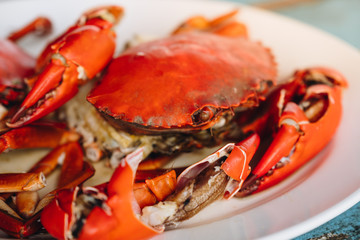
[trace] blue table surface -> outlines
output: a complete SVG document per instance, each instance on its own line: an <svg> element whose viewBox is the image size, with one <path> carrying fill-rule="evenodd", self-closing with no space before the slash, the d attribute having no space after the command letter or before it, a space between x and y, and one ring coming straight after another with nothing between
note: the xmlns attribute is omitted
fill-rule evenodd
<svg viewBox="0 0 360 240"><path fill-rule="evenodd" d="M360 0L232 0L232 1L264 8L289 17L306 23L330 33L345 41L360 50ZM314 240L321 240L360 239L360 202L348 210L335 218L309 232L295 238L295 240L305 240L309 239Z"/></svg>

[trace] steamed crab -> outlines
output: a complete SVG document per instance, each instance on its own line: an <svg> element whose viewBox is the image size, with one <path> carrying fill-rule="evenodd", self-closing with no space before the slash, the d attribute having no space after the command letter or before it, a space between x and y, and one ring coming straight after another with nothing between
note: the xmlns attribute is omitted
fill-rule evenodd
<svg viewBox="0 0 360 240"><path fill-rule="evenodd" d="M43 210L42 221L46 229L57 238L80 238L84 239L106 237L110 239L150 237L179 222L192 216L216 199L247 195L275 184L291 174L316 154L329 142L341 118L341 88L347 85L344 77L335 70L319 67L297 71L290 80L280 85L276 81L276 64L270 50L260 44L248 40L244 25L234 20L235 11L212 20L197 16L188 20L166 38L145 43L129 48L111 61L99 83L90 92L86 99L96 108L74 113L75 101L67 105L65 112L70 125L85 136L83 142L91 158L97 159L107 155L117 168L109 183L94 187L59 191L53 201ZM39 74L34 86L7 126L14 128L10 133L45 116L76 94L78 84L92 78L108 64L114 51L114 33L110 30L121 14L118 7L112 6L91 11L83 15L78 23L46 48L39 59ZM175 180L174 174L160 172L154 179L133 186L137 165L152 153L172 154L206 146L212 146L230 139L240 142L227 145L203 160L188 167ZM88 44L95 45L88 39L96 39L102 43L90 50ZM134 198L134 191L140 191L145 200ZM55 212L58 217L56 223L51 219ZM102 131L90 132L101 125ZM100 226L99 219L107 223ZM86 116L84 121L78 116ZM321 136L320 142L315 136Z"/></svg>

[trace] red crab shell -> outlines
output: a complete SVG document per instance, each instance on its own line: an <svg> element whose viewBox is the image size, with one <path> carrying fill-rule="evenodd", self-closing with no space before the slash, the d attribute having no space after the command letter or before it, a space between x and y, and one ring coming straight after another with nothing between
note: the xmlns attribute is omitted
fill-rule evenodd
<svg viewBox="0 0 360 240"><path fill-rule="evenodd" d="M168 129L187 130L205 129L212 126L222 114L240 106L249 107L258 105L258 100L264 97L269 87L275 83L276 75L276 65L273 57L269 50L258 43L252 42L244 38L230 38L208 33L185 33L146 43L127 50L117 58L112 61L102 81L88 96L88 101L106 115L110 116L122 125L150 130L164 130Z"/></svg>

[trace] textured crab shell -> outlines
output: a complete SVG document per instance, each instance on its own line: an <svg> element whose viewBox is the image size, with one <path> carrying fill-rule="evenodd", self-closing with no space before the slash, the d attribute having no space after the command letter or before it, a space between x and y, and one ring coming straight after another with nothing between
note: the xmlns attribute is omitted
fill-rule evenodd
<svg viewBox="0 0 360 240"><path fill-rule="evenodd" d="M102 81L89 95L87 100L102 112L110 116L142 127L163 129L174 128L197 128L212 125L220 113L241 106L252 106L258 104L257 99L262 98L268 89L269 83L274 84L276 77L276 65L273 57L269 50L258 43L252 42L244 38L230 38L207 33L188 33L171 36L164 39L152 41L127 50L111 63ZM194 123L193 117L194 113L207 107L214 109L214 116L200 123Z"/></svg>

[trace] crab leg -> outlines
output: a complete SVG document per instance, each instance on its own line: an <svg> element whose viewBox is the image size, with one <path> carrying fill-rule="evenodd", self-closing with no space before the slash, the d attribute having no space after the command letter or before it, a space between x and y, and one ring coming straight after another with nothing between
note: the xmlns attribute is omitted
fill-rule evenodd
<svg viewBox="0 0 360 240"><path fill-rule="evenodd" d="M17 238L23 238L31 235L35 233L41 228L41 224L38 220L40 213L38 213L26 221L23 220L16 212L6 205L6 203L2 200L0 200L0 207L3 211L0 211L0 224L1 230L2 230L7 233L7 234Z"/></svg>
<svg viewBox="0 0 360 240"><path fill-rule="evenodd" d="M39 212L41 210L50 203L58 192L63 189L72 189L80 185L88 179L94 175L95 171L91 164L83 160L83 154L82 150L80 146L77 142L70 142L55 149L57 153L55 155L59 157L56 159L59 165L62 165L60 177L58 184L56 189L50 192L40 201L36 207L35 212Z"/></svg>
<svg viewBox="0 0 360 240"><path fill-rule="evenodd" d="M150 206L156 204L157 202L156 196L153 194L149 188L146 183L142 182L143 183L134 183L133 192L134 190L134 196L140 208L142 208L146 206Z"/></svg>
<svg viewBox="0 0 360 240"><path fill-rule="evenodd" d="M175 190L176 184L176 174L174 170L172 170L172 171L152 179L147 179L145 182L149 189L153 192L159 202L163 200Z"/></svg>
<svg viewBox="0 0 360 240"><path fill-rule="evenodd" d="M306 89L306 93L302 100L299 104L292 102L287 103L281 116L279 122L280 128L271 144L247 180L242 191L238 196L242 196L254 191L260 191L276 184L287 177L312 158L328 144L336 130L341 118L341 99L342 87L346 86L346 80L335 71L322 68L315 68L297 73L297 77L304 78L304 81L316 81L321 84L311 86Z"/></svg>
<svg viewBox="0 0 360 240"><path fill-rule="evenodd" d="M8 173L6 174L0 174L0 192L12 192L31 191L35 191L40 189L46 186L45 178L43 174L41 173L38 174L34 173Z"/></svg>
<svg viewBox="0 0 360 240"><path fill-rule="evenodd" d="M174 192L176 185L176 174L174 170L173 170L164 174L151 179L146 179L145 182L139 183L134 183L133 189L135 198L140 208L147 206L154 205L156 202L164 200L168 196Z"/></svg>
<svg viewBox="0 0 360 240"><path fill-rule="evenodd" d="M67 153L66 154L61 161L62 167L61 173L59 181L58 186L66 186L66 185L71 183L78 174L82 172L84 167L84 163L83 159L84 159L82 150L80 146L77 142L71 142L60 147L64 148L63 152Z"/></svg>
<svg viewBox="0 0 360 240"><path fill-rule="evenodd" d="M123 11L121 7L114 6L100 8L86 13L82 16L76 25L72 27L48 46L39 57L37 65L37 70L42 71L38 76L34 86L25 99L21 106L8 125L10 127L19 127L32 122L46 115L59 107L74 96L78 91L78 85L83 83L92 78L102 70L108 63L111 59L115 50L115 34L111 28L119 19Z"/></svg>
<svg viewBox="0 0 360 240"><path fill-rule="evenodd" d="M37 191L30 191L28 192L20 192L16 194L16 205L19 213L23 218L28 218L34 214L35 208L40 199ZM42 159L33 166L27 173L39 174L43 174L45 177L52 173L53 171L59 163L58 158L62 152L58 151L54 149ZM10 193L2 196L3 200L8 199L11 195Z"/></svg>
<svg viewBox="0 0 360 240"><path fill-rule="evenodd" d="M53 148L59 145L69 141L74 141L78 140L79 136L77 133L67 130L62 126L58 124L54 123L39 123L27 126L16 129L13 129L7 132L0 136L0 153L10 149L31 148L35 148L46 147Z"/></svg>
<svg viewBox="0 0 360 240"><path fill-rule="evenodd" d="M179 27L173 31L173 34L177 34L186 32L195 31L203 31L212 32L221 35L231 37L237 37L241 36L243 37L247 37L247 29L245 25L235 20L235 16L238 14L239 10L235 10L211 20L209 20L202 16L195 16L188 19L183 23Z"/></svg>
<svg viewBox="0 0 360 240"><path fill-rule="evenodd" d="M25 219L27 219L34 215L36 207L40 199L39 195L37 191L31 191L27 192L20 192L16 194L16 201L15 203L18 211L21 216Z"/></svg>
<svg viewBox="0 0 360 240"><path fill-rule="evenodd" d="M43 35L48 33L51 31L52 27L50 20L44 17L38 17L24 27L19 30L12 33L8 36L8 39L15 42L16 41L22 38L30 33L34 33L33 32L39 35Z"/></svg>
<svg viewBox="0 0 360 240"><path fill-rule="evenodd" d="M45 176L47 176L51 173L52 173L55 168L64 161L64 157L63 155L65 151L62 150L64 150L66 145L60 145L54 149L38 162L27 172L38 173L42 172Z"/></svg>
<svg viewBox="0 0 360 240"><path fill-rule="evenodd" d="M143 161L139 164L138 170L154 170L159 169L167 163L167 162L173 157L164 155L165 156L162 156L154 158L148 158Z"/></svg>
<svg viewBox="0 0 360 240"><path fill-rule="evenodd" d="M84 165L82 149L77 142L69 142L69 143L61 145L53 150L41 160L32 167L29 171L29 173L42 173L46 176L50 175L57 166L62 165L62 168L59 180L58 187L62 187L73 182L83 170L83 165ZM33 215L34 212L39 201L38 193L34 191L26 193L21 192L16 195L16 204L18 211L24 218L28 218Z"/></svg>
<svg viewBox="0 0 360 240"><path fill-rule="evenodd" d="M25 237L31 235L41 227L38 220L40 216L40 212L54 197L54 196L59 189L73 188L82 183L94 174L94 168L88 163L83 161L83 154L80 145L76 142L69 142L57 147L48 154L31 168L27 174L28 175L35 175L48 176L56 167L60 165L62 166L58 188L52 191L40 200L37 192L33 190L24 193L24 189L15 195L15 202L16 212L6 204L8 199L11 195L4 195L0 203L0 209L5 212L0 211L0 218L8 220L4 222L0 221L0 228L9 234L16 237ZM14 185L19 188L24 188L17 181L22 174L12 174L16 180L12 179L0 185L5 187L9 191L14 192L14 189L10 189L11 185ZM13 230L17 228L17 232Z"/></svg>

